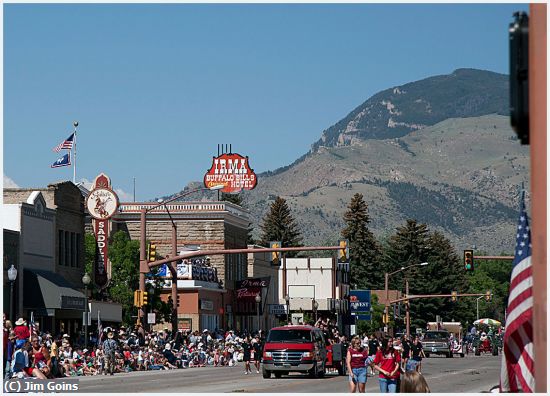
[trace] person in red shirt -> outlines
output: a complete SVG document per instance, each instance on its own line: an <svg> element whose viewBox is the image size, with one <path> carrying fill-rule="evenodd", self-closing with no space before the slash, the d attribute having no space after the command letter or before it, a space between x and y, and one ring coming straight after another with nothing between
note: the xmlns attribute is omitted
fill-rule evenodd
<svg viewBox="0 0 550 396"><path fill-rule="evenodd" d="M367 380L367 371L365 362L369 355L368 346L367 348L363 348L361 340L357 335L351 341L351 345L347 352L346 362L349 375L350 393L355 393L357 386L359 393L365 393L365 388Z"/></svg>
<svg viewBox="0 0 550 396"><path fill-rule="evenodd" d="M383 339L381 349L377 351L374 361L374 369L379 371L379 384L381 393L395 393L397 386L397 380L400 374L400 363L401 359L399 355L393 348L393 338Z"/></svg>
<svg viewBox="0 0 550 396"><path fill-rule="evenodd" d="M14 333L15 333L18 340L28 340L30 337L30 332L26 322L23 318L19 318L16 322L15 324Z"/></svg>

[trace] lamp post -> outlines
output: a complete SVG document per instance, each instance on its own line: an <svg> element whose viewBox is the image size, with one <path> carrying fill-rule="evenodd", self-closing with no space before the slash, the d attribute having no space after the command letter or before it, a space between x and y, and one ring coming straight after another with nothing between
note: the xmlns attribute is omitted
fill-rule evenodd
<svg viewBox="0 0 550 396"><path fill-rule="evenodd" d="M285 302L286 300L287 312L287 323L291 322L290 321L290 298L288 294L284 296Z"/></svg>
<svg viewBox="0 0 550 396"><path fill-rule="evenodd" d="M317 301L314 299L313 298L312 307L314 312L315 322L317 322L317 310L319 305Z"/></svg>
<svg viewBox="0 0 550 396"><path fill-rule="evenodd" d="M255 300L257 304L257 316L258 332L260 329L260 321L259 316L260 304L262 299L260 294L258 294L257 296L256 294Z"/></svg>
<svg viewBox="0 0 550 396"><path fill-rule="evenodd" d="M139 290L145 291L145 274L149 272L149 268L146 255L146 214L151 211L159 207L164 205L172 221L172 254L177 256L177 231L176 226L169 213L166 204L196 192L206 190L214 191L222 189L225 186L221 184L211 187L205 187L199 188L179 194L168 200L160 202L156 205L149 208L144 208L141 210L140 221L140 241ZM172 323L173 331L177 330L177 281L176 264L172 263L169 268L172 274L172 298L174 306L172 314ZM138 324L143 315L144 311L140 308L138 312Z"/></svg>
<svg viewBox="0 0 550 396"><path fill-rule="evenodd" d="M428 262L421 262L423 263L412 264L408 266L404 267L390 273L385 272L385 294L386 298L385 305L385 311L386 315L389 315L389 290L388 286L389 282L389 278L390 276L405 270L412 267L419 266L425 266L429 264ZM408 299L407 302L407 336L410 337L409 330L410 326L409 322L410 318L408 314ZM408 296L408 281L407 283L406 292Z"/></svg>
<svg viewBox="0 0 550 396"><path fill-rule="evenodd" d="M484 295L482 296L481 296L477 298L476 299L476 320L480 319L479 318L479 301L480 299L485 297L485 295Z"/></svg>
<svg viewBox="0 0 550 396"><path fill-rule="evenodd" d="M15 320L14 311L14 284L17 277L17 270L14 266L13 263L10 268L8 270L8 279L10 283L10 320L14 321Z"/></svg>
<svg viewBox="0 0 550 396"><path fill-rule="evenodd" d="M84 324L84 347L87 348L88 344L88 314L89 316L88 307L88 285L90 284L91 280L90 276L89 276L86 272L82 278L82 283L84 284L85 296L85 311L84 319L85 317Z"/></svg>

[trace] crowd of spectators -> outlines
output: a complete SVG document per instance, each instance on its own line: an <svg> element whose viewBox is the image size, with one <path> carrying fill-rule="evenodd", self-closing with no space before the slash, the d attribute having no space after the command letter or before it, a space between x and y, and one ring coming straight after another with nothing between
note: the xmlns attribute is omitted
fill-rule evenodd
<svg viewBox="0 0 550 396"><path fill-rule="evenodd" d="M205 329L201 333L197 331L177 331L173 333L167 329L148 332L139 325L133 328L106 328L99 334L91 335L86 348L83 344L83 339L75 341L67 334L53 336L48 332L41 332L38 328L32 329L23 318L19 318L13 327L11 322L4 319L4 356L5 378L24 377L48 378L111 374L123 372L153 370L169 370L213 366L235 366L242 362L245 351L250 350L254 361L254 353L262 355L263 333L252 334L230 330L226 331L219 329L212 331Z"/></svg>

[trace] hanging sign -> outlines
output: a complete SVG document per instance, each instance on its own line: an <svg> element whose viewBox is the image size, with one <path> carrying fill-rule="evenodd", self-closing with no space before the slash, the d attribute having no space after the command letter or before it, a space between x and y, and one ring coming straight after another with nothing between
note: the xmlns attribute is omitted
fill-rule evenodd
<svg viewBox="0 0 550 396"><path fill-rule="evenodd" d="M119 202L116 193L112 190L111 185L110 178L104 174L102 172L95 180L91 191L86 200L86 205L88 212L92 218L94 232L97 244L96 257L94 264L94 283L101 289L106 287L109 281L110 268L108 258L108 241L110 226L109 220L117 211Z"/></svg>
<svg viewBox="0 0 550 396"><path fill-rule="evenodd" d="M248 157L244 157L236 153L227 153L213 158L212 166L207 172L204 177L204 186L209 188L221 185L225 186L220 191L227 193L237 193L243 190L251 190L255 188L257 184L257 178L254 172L250 167Z"/></svg>

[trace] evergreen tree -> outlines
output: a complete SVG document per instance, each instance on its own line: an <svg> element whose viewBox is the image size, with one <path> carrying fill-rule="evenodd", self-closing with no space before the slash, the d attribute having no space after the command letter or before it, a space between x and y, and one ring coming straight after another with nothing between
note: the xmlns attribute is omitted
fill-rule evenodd
<svg viewBox="0 0 550 396"><path fill-rule="evenodd" d="M370 220L368 213L368 207L361 194L357 193L352 198L348 206L348 210L344 215L344 219L346 226L341 232L342 237L349 240L349 243L351 275L350 282L353 288L364 289L378 289L383 287L384 281L383 275L380 264L380 255L381 251L380 246L373 234L368 227Z"/></svg>
<svg viewBox="0 0 550 396"><path fill-rule="evenodd" d="M404 226L398 227L395 234L388 239L384 250L384 268L385 272L390 273L411 265L427 262L431 252L431 248L429 244L429 231L426 224L420 224L415 220L409 219ZM413 266L407 270L396 273L389 278L389 290L398 290L405 294L405 276L409 282L409 294L430 294L437 293L437 287L432 278L422 278L425 273L426 266ZM431 300L423 300L419 303L412 299L410 306L411 323L419 325L425 320L424 315L420 315L421 306L425 306L425 309L431 312L436 309ZM404 321L399 322L404 326Z"/></svg>
<svg viewBox="0 0 550 396"><path fill-rule="evenodd" d="M238 194L234 194L222 193L221 200L224 201L230 202L237 205L242 206L243 202L243 199L240 193Z"/></svg>
<svg viewBox="0 0 550 396"><path fill-rule="evenodd" d="M285 199L278 196L271 206L270 210L263 219L263 222L260 226L262 234L258 243L262 246L269 247L269 241L282 241L282 247L297 247L302 246L302 237L295 220L292 216L289 208ZM297 255L293 252L288 252L284 254L288 257L294 257Z"/></svg>

